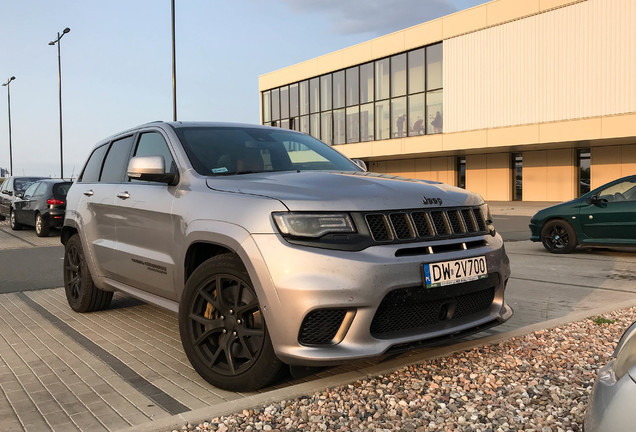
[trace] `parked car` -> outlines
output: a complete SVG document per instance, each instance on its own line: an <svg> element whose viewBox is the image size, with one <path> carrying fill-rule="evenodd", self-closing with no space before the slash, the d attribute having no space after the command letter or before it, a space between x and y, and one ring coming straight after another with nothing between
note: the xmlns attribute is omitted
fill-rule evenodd
<svg viewBox="0 0 636 432"><path fill-rule="evenodd" d="M34 226L36 235L40 237L45 237L49 235L52 228L60 229L63 223L66 204L66 196L72 182L61 179L43 179L33 183L22 193L18 193L17 199L13 202L12 206L10 223L13 230L19 230L25 225Z"/></svg>
<svg viewBox="0 0 636 432"><path fill-rule="evenodd" d="M613 181L591 191L576 199L541 210L532 217L530 222L531 240L535 242L541 241L546 249L552 253L568 253L573 251L577 245L592 246L631 246L636 245L636 175L631 175Z"/></svg>
<svg viewBox="0 0 636 432"><path fill-rule="evenodd" d="M23 193L32 183L46 177L22 177L10 176L0 186L0 221L10 218L11 206L16 197L17 194Z"/></svg>
<svg viewBox="0 0 636 432"><path fill-rule="evenodd" d="M636 321L625 332L619 342L609 362L599 370L585 415L584 422L584 432L605 432L628 431L634 430L636 423L636 413L634 409L636 405Z"/></svg>
<svg viewBox="0 0 636 432"><path fill-rule="evenodd" d="M65 246L64 277L67 300L74 311L85 312L107 308L115 289L177 312L183 349L197 372L213 385L230 390L254 390L274 382L284 364L304 366L329 365L474 333L508 320L513 312L503 297L510 270L502 239L496 232L487 206L479 195L440 183L371 173L325 144L308 135L280 128L219 123L154 122L126 131L98 143L69 193L61 241Z"/></svg>

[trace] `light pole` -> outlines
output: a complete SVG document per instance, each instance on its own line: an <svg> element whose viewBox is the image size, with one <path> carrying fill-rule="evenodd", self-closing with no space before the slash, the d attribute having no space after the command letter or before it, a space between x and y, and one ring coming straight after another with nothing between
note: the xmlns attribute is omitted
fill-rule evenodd
<svg viewBox="0 0 636 432"><path fill-rule="evenodd" d="M60 178L63 178L63 153L62 112L62 98L61 75L61 64L60 45L60 41L64 34L70 32L70 28L65 28L60 35L59 31L57 34L57 39L50 42L49 41L49 45L57 45L58 51L58 75L59 97L59 112L60 134Z"/></svg>
<svg viewBox="0 0 636 432"><path fill-rule="evenodd" d="M15 78L15 76L11 76L7 81L7 82L2 84L2 86L6 86L7 87L8 95L8 107L9 137L9 141L10 161L10 174L13 175L12 162L12 155L11 126L10 95L10 84Z"/></svg>
<svg viewBox="0 0 636 432"><path fill-rule="evenodd" d="M175 35L175 0L171 0L171 14L172 36L172 72L173 94L173 121L177 122L177 112L176 89L176 58Z"/></svg>

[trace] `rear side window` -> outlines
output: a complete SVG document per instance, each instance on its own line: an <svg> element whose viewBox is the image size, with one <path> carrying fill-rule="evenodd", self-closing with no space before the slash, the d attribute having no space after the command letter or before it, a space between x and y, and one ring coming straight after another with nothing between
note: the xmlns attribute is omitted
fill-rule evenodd
<svg viewBox="0 0 636 432"><path fill-rule="evenodd" d="M81 176L78 180L78 182L89 183L96 183L99 179L99 177L105 154L108 148L108 145L104 145L94 150L87 163Z"/></svg>
<svg viewBox="0 0 636 432"><path fill-rule="evenodd" d="M133 140L133 136L129 136L115 141L114 140L106 157L99 182L110 183L119 183L124 181L124 176L129 158Z"/></svg>

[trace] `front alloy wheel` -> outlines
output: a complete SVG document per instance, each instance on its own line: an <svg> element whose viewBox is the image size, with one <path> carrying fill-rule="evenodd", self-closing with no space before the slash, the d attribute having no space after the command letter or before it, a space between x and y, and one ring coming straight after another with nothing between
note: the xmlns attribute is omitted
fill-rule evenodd
<svg viewBox="0 0 636 432"><path fill-rule="evenodd" d="M229 390L251 391L261 388L271 383L279 375L282 363L276 358L259 302L248 275L240 259L235 254L223 254L210 259L197 268L186 284L180 305L179 318L180 331L183 347L194 368L206 380L217 387Z"/></svg>
<svg viewBox="0 0 636 432"><path fill-rule="evenodd" d="M552 253L563 254L571 252L576 248L577 244L576 234L572 226L568 222L561 220L552 220L545 224L541 231L541 240L546 250Z"/></svg>

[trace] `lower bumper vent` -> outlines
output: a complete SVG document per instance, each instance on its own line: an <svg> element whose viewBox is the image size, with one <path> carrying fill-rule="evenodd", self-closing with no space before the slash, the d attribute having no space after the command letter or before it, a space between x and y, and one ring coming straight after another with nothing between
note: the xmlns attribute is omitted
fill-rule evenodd
<svg viewBox="0 0 636 432"><path fill-rule="evenodd" d="M299 343L305 345L317 345L332 344L339 330L348 310L342 309L320 309L310 312L304 319L299 332Z"/></svg>

